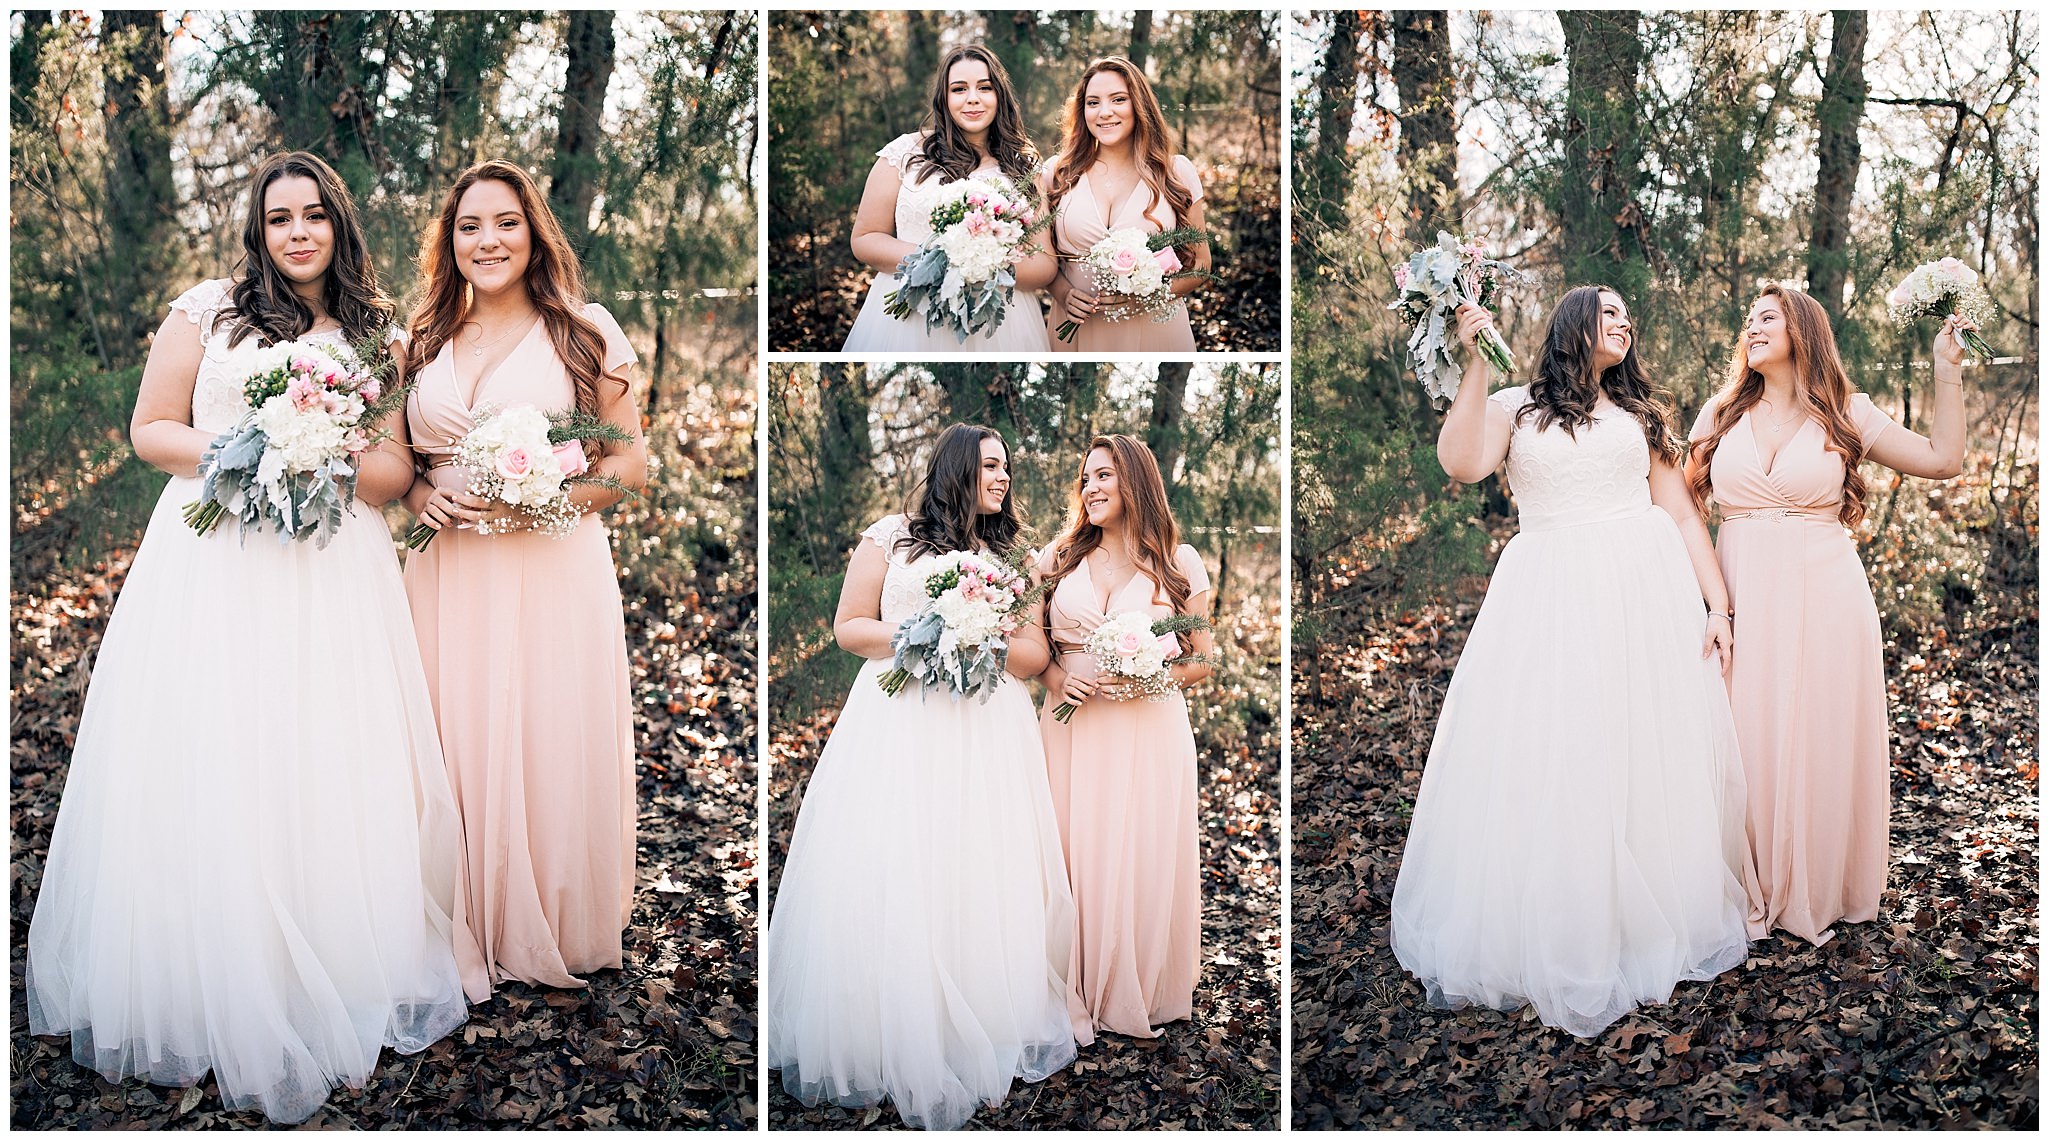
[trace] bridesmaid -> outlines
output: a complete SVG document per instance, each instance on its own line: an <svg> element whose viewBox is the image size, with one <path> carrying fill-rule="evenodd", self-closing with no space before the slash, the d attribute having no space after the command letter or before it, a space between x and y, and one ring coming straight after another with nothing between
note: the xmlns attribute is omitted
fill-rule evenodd
<svg viewBox="0 0 2049 1141"><path fill-rule="evenodd" d="M581 986L578 973L620 967L634 879L635 775L622 604L601 512L619 493L580 485L573 496L585 515L566 539L521 532L479 535L469 526L484 518L517 526L517 517L466 492L466 476L450 461L476 410L525 404L549 413L574 408L598 415L633 436L632 443L604 446L592 469L635 489L645 483L647 458L631 393L632 350L612 315L586 297L581 267L532 178L515 164L492 159L461 173L421 246L423 300L411 316L409 363L418 383L406 410L413 443L427 466L406 495L406 506L440 535L407 562L405 577L464 833L456 947L466 992L477 1002L502 978L560 987Z"/></svg>
<svg viewBox="0 0 2049 1141"><path fill-rule="evenodd" d="M1041 722L1054 803L1079 918L1069 1000L1076 1039L1086 1045L1102 1030L1138 1037L1157 1037L1156 1025L1190 1017L1199 961L1201 900L1197 836L1196 751L1185 701L1178 693L1163 701L1126 700L1115 684L1099 681L1096 663L1081 647L1094 627L1114 614L1142 611L1157 619L1177 614L1207 615L1211 594L1206 572L1194 549L1182 543L1154 457L1139 440L1122 434L1093 438L1070 503L1067 526L1040 561L1050 587L1045 617L1056 657L1042 676L1050 695ZM1171 667L1183 687L1207 679L1211 667L1197 661ZM1183 646L1207 658L1213 647L1209 630L1182 635ZM1051 714L1062 698L1080 706L1065 724Z"/></svg>
<svg viewBox="0 0 2049 1141"><path fill-rule="evenodd" d="M1716 546L1744 643L1728 677L1749 793L1749 831L1765 899L1749 918L1753 938L1779 927L1818 945L1832 937L1831 923L1874 920L1887 875L1889 790L1886 696L1878 612L1850 531L1865 514L1866 485L1857 465L1867 458L1909 475L1945 480L1959 473L1965 442L1960 329L1976 326L1951 317L1935 340L1933 440L1899 426L1850 384L1822 306L1802 292L1770 284L1753 305L1724 386L1705 405L1692 431L1688 483L1703 511L1710 495L1724 515Z"/></svg>
<svg viewBox="0 0 2049 1141"><path fill-rule="evenodd" d="M1103 306L1079 257L1114 228L1140 228L1151 235L1180 227L1203 227L1203 191L1194 164L1184 156L1170 153L1164 116L1142 69L1122 57L1110 56L1090 64L1067 103L1063 120L1063 150L1047 162L1042 181L1055 217L1053 233L1064 264L1052 286L1053 304L1047 318L1048 339L1055 352L1194 352L1196 346L1184 304L1164 323L1140 316L1112 323L1095 315ZM1207 271L1212 261L1206 243L1176 247L1184 267ZM1056 329L1069 319L1082 322L1072 341L1059 340ZM1186 278L1172 285L1183 296L1202 286L1202 278Z"/></svg>

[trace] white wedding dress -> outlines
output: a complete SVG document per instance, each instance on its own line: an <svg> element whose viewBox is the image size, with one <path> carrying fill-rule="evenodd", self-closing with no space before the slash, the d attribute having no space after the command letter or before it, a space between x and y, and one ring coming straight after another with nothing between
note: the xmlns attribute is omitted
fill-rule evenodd
<svg viewBox="0 0 2049 1141"><path fill-rule="evenodd" d="M1641 1003L1664 1003L1678 981L1710 978L1744 959L1747 869L1742 776L1730 709L1716 660L1701 658L1707 619L1678 527L1648 496L1649 448L1637 419L1611 405L1574 438L1558 425L1538 432L1534 414L1514 428L1506 465L1522 528L1503 550L1445 698L1417 800L1392 902L1392 949L1438 1005L1478 1004L1507 1010L1532 1002L1544 1023L1590 1038ZM1522 387L1489 398L1513 415L1527 400Z"/></svg>
<svg viewBox="0 0 2049 1141"><path fill-rule="evenodd" d="M765 1065L780 1069L784 1088L806 1104L874 1105L890 1099L905 1122L928 1128L958 1128L982 1105L1001 1102L1015 1077L1036 1082L1072 1062L1077 1049L1067 1008L1067 978L1075 921L1036 719L1023 683L1007 678L984 702L908 687L892 698L876 682L892 663L884 658L863 665L806 789L764 942ZM923 607L926 557L907 563L893 548L904 518L892 515L869 527L862 537L890 554L880 618L893 626Z"/></svg>
<svg viewBox="0 0 2049 1141"><path fill-rule="evenodd" d="M94 665L29 934L25 990L32 1033L71 1035L74 1059L106 1077L188 1087L213 1070L223 1102L293 1123L313 1115L336 1083L363 1084L384 1045L417 1052L459 1025L467 1014L450 942L458 827L391 537L378 511L358 503L325 550L263 530L243 538L232 518L202 538L180 518L200 482L178 476L163 491L110 620ZM246 410L235 375L256 338L231 351L211 320L228 298L224 281L199 285L172 304L198 321L205 347L193 397L193 425L217 434Z"/></svg>
<svg viewBox="0 0 2049 1141"><path fill-rule="evenodd" d="M1049 348L1037 293L1020 288L1014 290L1001 322L961 342L945 325L928 330L922 312L902 321L885 312L885 298L897 286L893 273L877 273L843 347L844 352L881 353L925 352L1046 353ZM894 213L895 237L917 246L933 236L930 214L944 196L941 190L952 181L936 172L921 182L915 177L922 163L922 136L915 133L900 136L876 153L896 170L901 181ZM1050 231L1040 231L1039 244L1050 245ZM994 159L984 163L983 170L996 169Z"/></svg>

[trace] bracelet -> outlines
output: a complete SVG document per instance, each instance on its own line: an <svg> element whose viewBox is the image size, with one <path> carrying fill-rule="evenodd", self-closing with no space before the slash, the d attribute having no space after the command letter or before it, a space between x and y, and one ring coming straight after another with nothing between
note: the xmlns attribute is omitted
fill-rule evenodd
<svg viewBox="0 0 2049 1141"><path fill-rule="evenodd" d="M1728 621L1733 625L1733 609L1727 613L1710 609L1706 612L1709 617L1721 617Z"/></svg>

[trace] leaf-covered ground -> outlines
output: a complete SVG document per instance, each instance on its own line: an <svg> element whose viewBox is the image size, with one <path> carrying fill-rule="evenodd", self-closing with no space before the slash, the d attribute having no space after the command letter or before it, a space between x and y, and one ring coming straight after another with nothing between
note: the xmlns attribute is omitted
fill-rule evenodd
<svg viewBox="0 0 2049 1141"><path fill-rule="evenodd" d="M755 721L754 578L751 540L700 547L695 564L660 592L635 591L646 575L626 574L628 632L639 756L638 883L623 970L594 973L582 991L503 985L454 1034L415 1056L386 1052L362 1091L338 1088L307 1126L352 1129L505 1126L693 1128L753 1128L755 1121ZM12 1126L17 1129L268 1127L260 1112L224 1110L211 1077L189 1090L109 1082L72 1063L67 1039L30 1037L22 983L26 938L91 661L132 551L82 573L25 570L18 550L13 595L11 988ZM731 413L751 425L751 399ZM749 485L744 472L727 474L737 488Z"/></svg>
<svg viewBox="0 0 2049 1141"><path fill-rule="evenodd" d="M1278 1129L1281 1075L1279 1046L1280 898L1278 807L1278 740L1274 718L1240 717L1228 730L1198 720L1200 842L1203 871L1202 963L1191 1020L1168 1024L1156 1040L1104 1035L1080 1051L1077 1063L1037 1084L1016 1083L1000 1108L979 1110L968 1129ZM808 777L831 730L835 709L785 724L779 717L770 726L768 847L773 891ZM769 1126L792 1129L904 1128L888 1105L853 1110L827 1105L809 1109L784 1092L774 1071L770 1071ZM1247 605L1229 626L1241 662L1277 653L1276 605ZM1207 699L1220 710L1260 705L1246 690L1260 684L1228 670Z"/></svg>
<svg viewBox="0 0 2049 1141"><path fill-rule="evenodd" d="M1371 599L1328 638L1321 700L1314 699L1298 671L1293 764L1293 1125L1297 1128L1807 1127L1824 1128L2034 1127L2038 1117L2038 636L2033 479L2027 480L2006 538L2023 546L2005 582L1952 580L1938 615L1912 626L1889 620L1886 652L1893 731L1892 873L1877 922L1838 925L1836 938L1818 949L1781 932L1753 944L1747 963L1710 982L1680 984L1669 1004L1642 1008L1590 1042L1545 1027L1528 1011L1434 1010L1388 949L1389 901L1436 716L1486 583L1476 577L1439 602L1406 612ZM1928 577L1925 544L1894 542L1866 552L1881 587ZM1958 515L1982 501L1949 491ZM1926 492L1942 515L1944 493Z"/></svg>

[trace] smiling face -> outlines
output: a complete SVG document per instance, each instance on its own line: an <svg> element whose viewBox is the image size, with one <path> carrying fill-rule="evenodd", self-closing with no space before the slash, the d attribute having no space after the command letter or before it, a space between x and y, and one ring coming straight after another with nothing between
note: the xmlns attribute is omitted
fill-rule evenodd
<svg viewBox="0 0 2049 1141"><path fill-rule="evenodd" d="M997 111L998 97L988 66L979 59L965 58L955 62L948 71L946 101L948 115L964 132L977 137L988 130Z"/></svg>
<svg viewBox="0 0 2049 1141"><path fill-rule="evenodd" d="M1099 528L1115 524L1123 515L1123 497L1111 451L1103 446L1091 450L1085 460L1081 486L1081 501L1085 517L1089 523Z"/></svg>
<svg viewBox="0 0 2049 1141"><path fill-rule="evenodd" d="M1010 485L1010 474L1006 449L1002 441L995 437L984 437L980 442L980 458L977 507L981 515L997 515L1002 514Z"/></svg>
<svg viewBox="0 0 2049 1141"><path fill-rule="evenodd" d="M1633 341L1633 330L1625 303L1619 295L1605 290L1600 293L1600 309L1597 332L1593 349L1593 360L1597 371L1603 371L1618 364L1627 356Z"/></svg>
<svg viewBox="0 0 2049 1141"><path fill-rule="evenodd" d="M268 254L283 276L302 292L322 286L334 259L335 234L330 212L321 197L317 183L312 178L294 175L276 178L265 190L263 209L263 235Z"/></svg>
<svg viewBox="0 0 2049 1141"><path fill-rule="evenodd" d="M1084 94L1083 116L1088 129L1099 145L1106 147L1116 147L1131 137L1135 114L1131 92L1123 76L1114 70L1106 69L1097 72L1088 81Z"/></svg>
<svg viewBox="0 0 2049 1141"><path fill-rule="evenodd" d="M532 232L518 195L509 184L493 179L480 179L464 192L458 204L452 241L457 269L479 293L492 293L524 283L531 256Z"/></svg>
<svg viewBox="0 0 2049 1141"><path fill-rule="evenodd" d="M1768 295L1758 298L1751 308L1744 336L1746 360L1750 369L1761 371L1768 366L1786 363L1790 360L1792 340L1784 310L1778 298Z"/></svg>

